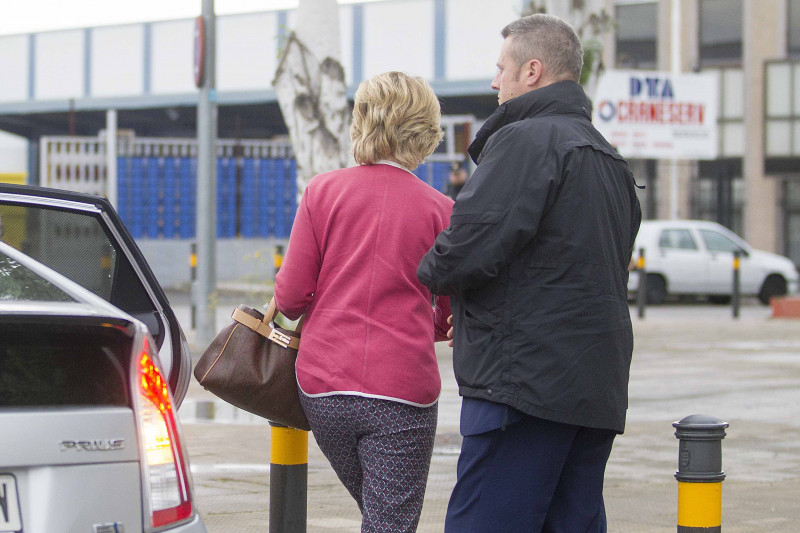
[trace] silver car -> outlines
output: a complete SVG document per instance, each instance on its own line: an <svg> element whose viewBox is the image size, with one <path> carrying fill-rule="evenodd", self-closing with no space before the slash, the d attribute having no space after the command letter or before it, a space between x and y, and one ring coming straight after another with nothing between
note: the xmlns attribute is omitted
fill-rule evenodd
<svg viewBox="0 0 800 533"><path fill-rule="evenodd" d="M191 361L186 342L164 294L142 256L112 208L101 198L37 188L0 186L0 363L0 532L28 533L71 532L103 533L138 532L202 533L206 530L196 510L187 456L176 411L187 389Z"/></svg>

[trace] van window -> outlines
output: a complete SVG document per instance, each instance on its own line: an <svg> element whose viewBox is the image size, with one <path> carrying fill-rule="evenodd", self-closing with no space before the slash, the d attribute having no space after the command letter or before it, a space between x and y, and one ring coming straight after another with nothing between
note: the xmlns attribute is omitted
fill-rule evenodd
<svg viewBox="0 0 800 533"><path fill-rule="evenodd" d="M659 247L662 248L688 250L697 250L698 248L689 230L683 229L668 229L662 231L659 241Z"/></svg>

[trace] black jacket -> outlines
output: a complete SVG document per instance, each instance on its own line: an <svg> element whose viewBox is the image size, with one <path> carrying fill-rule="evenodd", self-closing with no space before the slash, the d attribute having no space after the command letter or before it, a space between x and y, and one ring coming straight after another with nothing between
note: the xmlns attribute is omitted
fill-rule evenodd
<svg viewBox="0 0 800 533"><path fill-rule="evenodd" d="M516 97L501 105L478 133L469 151L478 166L457 199L449 225L420 263L417 276L433 293L450 295L454 319L454 366L460 394L507 404L533 416L558 422L623 432L625 422L629 373L633 341L627 298L628 266L641 215L633 177L625 162L591 124L589 103L581 87L573 82L560 82Z"/></svg>

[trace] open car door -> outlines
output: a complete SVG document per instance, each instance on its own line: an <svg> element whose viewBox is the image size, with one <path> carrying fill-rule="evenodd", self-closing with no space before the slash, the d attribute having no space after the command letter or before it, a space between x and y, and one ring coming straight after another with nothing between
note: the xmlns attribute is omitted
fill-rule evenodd
<svg viewBox="0 0 800 533"><path fill-rule="evenodd" d="M75 282L141 321L147 326L158 346L159 359L177 405L181 403L188 387L191 373L191 355L184 335L164 292L135 242L110 203L102 197L47 188L23 185L0 184L0 240L12 246Z"/></svg>

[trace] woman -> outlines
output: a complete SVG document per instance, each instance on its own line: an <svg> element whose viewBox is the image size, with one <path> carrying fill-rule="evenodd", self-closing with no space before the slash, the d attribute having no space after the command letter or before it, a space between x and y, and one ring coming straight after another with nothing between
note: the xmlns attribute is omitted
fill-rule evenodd
<svg viewBox="0 0 800 533"><path fill-rule="evenodd" d="M440 105L430 86L423 79L389 71L362 83L356 92L351 133L356 166L317 175L311 180L300 203L284 261L275 282L276 308L290 319L306 314L296 366L301 401L318 445L362 511L362 532L389 531L396 533L415 531L421 511L437 422L437 402L441 386L433 340L447 340L449 305L446 298L434 297L416 278L417 263L448 224L453 202L411 173L441 142Z"/></svg>

